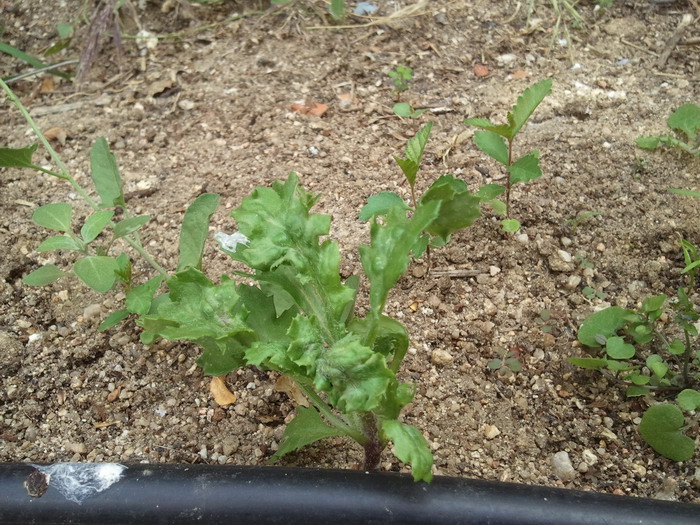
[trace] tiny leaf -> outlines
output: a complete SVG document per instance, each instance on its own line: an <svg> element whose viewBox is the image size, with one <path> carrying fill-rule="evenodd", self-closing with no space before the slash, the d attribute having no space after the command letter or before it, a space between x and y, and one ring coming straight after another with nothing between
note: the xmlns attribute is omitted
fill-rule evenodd
<svg viewBox="0 0 700 525"><path fill-rule="evenodd" d="M596 336L601 336L606 339L616 335L618 330L622 329L627 323L625 317L633 313L629 310L623 309L617 306L613 306L595 313L588 317L583 323L579 329L578 334L578 340L586 346L599 348L604 343L600 343Z"/></svg>
<svg viewBox="0 0 700 525"><path fill-rule="evenodd" d="M274 461L289 453L300 449L321 439L336 436L346 435L338 429L330 426L325 423L315 408L306 408L301 406L296 409L297 413L296 417L287 425L278 449L273 456L271 456L270 461Z"/></svg>
<svg viewBox="0 0 700 525"><path fill-rule="evenodd" d="M125 204L122 188L122 183L115 156L109 149L106 139L102 137L97 140L90 153L91 172L91 176L104 207L124 206Z"/></svg>
<svg viewBox="0 0 700 525"><path fill-rule="evenodd" d="M507 233L515 233L520 229L521 225L519 221L515 219L503 219L501 223L502 230Z"/></svg>
<svg viewBox="0 0 700 525"><path fill-rule="evenodd" d="M159 275L134 288L127 294L126 301L126 309L130 312L141 316L146 315L149 311L153 301L153 297L164 279L164 275Z"/></svg>
<svg viewBox="0 0 700 525"><path fill-rule="evenodd" d="M685 422L682 412L677 406L669 404L663 404L650 407L643 415L639 428L642 437L656 452L674 461L686 461L692 457L695 447L694 440L684 435L681 430Z"/></svg>
<svg viewBox="0 0 700 525"><path fill-rule="evenodd" d="M32 286L42 286L50 283L64 276L66 274L53 264L47 264L32 272L23 278L22 282L27 285Z"/></svg>
<svg viewBox="0 0 700 525"><path fill-rule="evenodd" d="M676 399L677 402L682 409L687 411L691 411L700 409L700 394L697 390L691 389L685 389L679 393Z"/></svg>
<svg viewBox="0 0 700 525"><path fill-rule="evenodd" d="M614 336L608 338L606 342L606 353L611 357L615 359L628 359L634 356L636 351L633 345L626 343L622 337Z"/></svg>
<svg viewBox="0 0 700 525"><path fill-rule="evenodd" d="M100 210L91 214L86 220L81 230L81 235L84 242L89 243L96 239L99 235L110 222L114 214L113 210Z"/></svg>
<svg viewBox="0 0 700 525"><path fill-rule="evenodd" d="M76 261L73 266L73 270L80 280L94 290L103 293L109 291L113 286L117 278L116 272L118 269L118 263L113 257L101 256L89 256Z"/></svg>
<svg viewBox="0 0 700 525"><path fill-rule="evenodd" d="M60 235L56 236L53 236L46 239L37 247L36 252L42 252L56 250L82 250L84 246L82 246L72 238L64 235Z"/></svg>
<svg viewBox="0 0 700 525"><path fill-rule="evenodd" d="M38 146L38 144L34 144L24 148L14 149L16 148L0 148L0 167L27 168L36 169L37 166L32 163L32 157Z"/></svg>
<svg viewBox="0 0 700 525"><path fill-rule="evenodd" d="M575 365L585 369L592 369L596 370L604 368L608 365L608 361L606 359L598 358L568 358L568 361Z"/></svg>
<svg viewBox="0 0 700 525"><path fill-rule="evenodd" d="M125 219L116 224L113 231L114 239L120 238L130 234L142 228L151 218L151 217L147 215L137 216Z"/></svg>
<svg viewBox="0 0 700 525"><path fill-rule="evenodd" d="M99 331L105 331L115 326L120 323L130 315L129 311L125 309L121 309L112 313L106 318L102 322L98 327Z"/></svg>
<svg viewBox="0 0 700 525"><path fill-rule="evenodd" d="M65 203L53 203L42 206L34 211L32 218L33 222L38 225L46 228L64 232L68 232L70 229L73 210L69 204Z"/></svg>
<svg viewBox="0 0 700 525"><path fill-rule="evenodd" d="M432 122L429 122L415 134L415 136L408 141L405 151L405 158L401 159L394 156L394 160L398 163L411 187L414 187L417 174L432 127Z"/></svg>
<svg viewBox="0 0 700 525"><path fill-rule="evenodd" d="M397 194L393 192L382 192L369 198L367 203L362 209L358 218L362 221L365 222L375 217L386 215L393 207L397 206L407 211L409 207L403 199Z"/></svg>
<svg viewBox="0 0 700 525"><path fill-rule="evenodd" d="M188 208L184 216L180 234L179 245L179 261L177 271L181 271L189 267L201 269L201 263L204 247L208 233L209 224L211 217L218 207L219 199L219 195L211 193L206 193L199 196Z"/></svg>
<svg viewBox="0 0 700 525"><path fill-rule="evenodd" d="M503 139L503 137L491 131L486 131L483 130L474 132L474 142L477 146L481 150L503 165L507 165L508 161L508 149Z"/></svg>
<svg viewBox="0 0 700 525"><path fill-rule="evenodd" d="M427 442L419 430L414 427L400 423L395 420L383 420L381 426L388 439L394 442L394 451L397 457L402 461L406 463L410 463L412 468L412 475L415 482L421 480L429 483L432 479L432 469L433 459Z"/></svg>

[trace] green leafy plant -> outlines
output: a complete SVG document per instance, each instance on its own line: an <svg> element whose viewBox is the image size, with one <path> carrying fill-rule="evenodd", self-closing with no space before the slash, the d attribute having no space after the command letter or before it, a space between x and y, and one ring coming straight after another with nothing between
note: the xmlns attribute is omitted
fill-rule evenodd
<svg viewBox="0 0 700 525"><path fill-rule="evenodd" d="M686 461L694 454L695 442L683 433L685 422L682 410L690 412L700 409L700 392L696 389L700 376L700 350L692 338L697 338L698 332L696 324L700 317L697 306L688 299L694 284L694 272L698 265L697 250L691 245L683 250L687 265L684 271L689 274L686 286L679 288L675 300L670 302L665 294L646 298L638 309L634 310L613 306L592 314L582 324L578 333L578 340L593 356L584 358L569 358L570 362L582 368L599 370L607 376L625 383L627 397L646 396L653 398L674 393L677 405L667 403L653 405L643 415L640 427L641 436L655 451L675 461ZM672 320L673 324L659 322L662 318Z"/></svg>
<svg viewBox="0 0 700 525"><path fill-rule="evenodd" d="M549 310L544 309L539 312L538 316L535 320L536 324L539 325L540 329L543 333L552 333L552 327L550 323L552 318Z"/></svg>
<svg viewBox="0 0 700 525"><path fill-rule="evenodd" d="M662 145L676 147L700 158L700 106L693 104L685 104L672 113L667 120L668 127L675 132L675 136L667 134L655 136L643 136L636 139L637 146L644 149L655 149Z"/></svg>
<svg viewBox="0 0 700 525"><path fill-rule="evenodd" d="M500 348L496 351L499 357L488 362L488 368L494 371L499 375L503 377L510 377L515 373L521 371L523 367L521 360L521 351L517 348Z"/></svg>
<svg viewBox="0 0 700 525"><path fill-rule="evenodd" d="M474 141L478 148L505 167L507 178L505 187L506 199L505 206L492 201L492 205L497 213L505 213L506 218L502 222L502 229L507 232L514 232L519 230L521 222L510 218L510 200L511 186L519 182L527 182L539 178L542 174L539 162L539 151L535 150L515 160L513 146L516 137L536 108L551 91L552 85L552 79L545 79L526 89L518 99L516 104L507 115L507 124L497 125L484 118L471 118L464 121L466 125L475 126L481 129L474 134Z"/></svg>
<svg viewBox="0 0 700 525"><path fill-rule="evenodd" d="M413 71L410 67L399 65L387 75L392 79L394 86L394 91L397 101L392 108L393 113L400 117L411 118L417 118L426 111L422 109L415 109L411 104L400 101L402 93L408 89L410 80L413 78Z"/></svg>
<svg viewBox="0 0 700 525"><path fill-rule="evenodd" d="M109 315L99 327L105 331L131 316L142 329L141 340L147 345L159 338L194 342L203 350L198 362L206 375L221 376L242 366L251 365L285 374L295 382L310 402L287 427L274 460L327 436L350 436L364 448L366 469L376 468L382 451L391 441L398 459L411 464L415 480L431 480L432 455L425 439L417 429L399 421L401 410L413 399L414 388L395 377L409 346L406 327L384 313L387 297L419 248L435 238L444 244L452 233L472 223L479 215L480 198L470 195L464 182L449 175L441 176L417 201L413 188L430 130L429 124L408 143L405 159L396 159L412 188L413 208L396 194L386 193L371 197L359 216L370 223L370 243L359 248L364 275L369 284L369 309L364 317L356 316L354 306L360 275L341 280L339 244L328 238L332 217L309 212L319 198L302 189L295 173L270 187L258 187L232 213L240 231L215 235L223 251L249 268L236 274L252 280L255 284L239 284L225 274L215 283L203 271L202 259L210 218L218 206L218 194L202 194L187 208L180 233L178 266L174 272L165 271L147 252L141 240L141 231L151 217L130 214L117 164L104 139L99 139L90 152L91 177L100 201L93 200L72 176L13 92L0 80L0 85L34 130L58 167L56 172L31 162L38 145L18 149L0 148L0 166L34 169L67 181L94 211L76 225L74 208L66 203L51 203L36 209L32 218L36 224L59 233L44 240L37 249L76 253L69 269L47 264L25 276L24 284L41 286L72 274L98 293L123 288L126 297L124 307ZM131 252L117 248L122 240L151 265L156 274L145 279L132 276Z"/></svg>

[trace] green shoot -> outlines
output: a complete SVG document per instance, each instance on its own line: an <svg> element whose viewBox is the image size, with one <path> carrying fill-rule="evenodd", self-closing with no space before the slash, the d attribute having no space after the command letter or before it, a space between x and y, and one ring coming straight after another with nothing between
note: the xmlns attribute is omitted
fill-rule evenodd
<svg viewBox="0 0 700 525"><path fill-rule="evenodd" d="M672 113L667 120L668 127L675 132L675 136L667 134L655 136L644 136L636 139L637 146L643 149L655 149L662 145L678 148L700 158L700 106L693 104L687 104L682 106Z"/></svg>

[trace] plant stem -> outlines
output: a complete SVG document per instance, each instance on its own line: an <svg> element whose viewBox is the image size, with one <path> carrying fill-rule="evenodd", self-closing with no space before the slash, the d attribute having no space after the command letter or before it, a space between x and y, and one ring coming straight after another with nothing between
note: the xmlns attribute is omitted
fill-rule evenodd
<svg viewBox="0 0 700 525"><path fill-rule="evenodd" d="M692 348L688 331L684 329L685 341L685 350L683 358L683 384L685 388L689 388L689 371L690 359L692 351Z"/></svg>
<svg viewBox="0 0 700 525"><path fill-rule="evenodd" d="M507 169L506 192L506 218L509 218L510 214L510 201L511 179L511 175L509 169L511 167L512 163L513 139L509 137L508 142L508 158Z"/></svg>
<svg viewBox="0 0 700 525"><path fill-rule="evenodd" d="M88 205L94 210L101 210L99 204L90 197L85 189L73 178L59 155L51 145L28 111L19 99L4 81L0 78L0 87L6 94L10 100L20 112L59 169L59 173L34 165L35 169L69 182L73 188ZM140 242L134 240L133 236L131 234L123 239L153 268L162 275L167 275L167 271L155 261L155 259L144 249Z"/></svg>
<svg viewBox="0 0 700 525"><path fill-rule="evenodd" d="M376 416L371 412L367 412L362 415L362 421L365 439L364 448L365 455L364 470L376 470L379 466L382 451L384 447L379 439L379 435Z"/></svg>
<svg viewBox="0 0 700 525"><path fill-rule="evenodd" d="M317 410L334 426L359 443L364 446L366 439L363 433L359 432L342 419L336 416L328 405L312 388L307 385L298 377L293 377L294 380Z"/></svg>

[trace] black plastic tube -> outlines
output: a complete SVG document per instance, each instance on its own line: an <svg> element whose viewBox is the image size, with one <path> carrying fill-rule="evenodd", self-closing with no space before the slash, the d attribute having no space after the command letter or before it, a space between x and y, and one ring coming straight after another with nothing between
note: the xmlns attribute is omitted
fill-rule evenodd
<svg viewBox="0 0 700 525"><path fill-rule="evenodd" d="M29 464L0 464L0 523L5 524L169 524L286 524L325 525L399 523L404 524L575 525L626 524L700 525L700 505L688 504L543 487L437 476L431 484L413 482L409 476L387 473L367 473L359 471L195 465L128 465L121 478L107 488L88 497L79 504L69 500L54 487L55 478L41 497L30 497L25 483L30 474L36 479L35 469Z"/></svg>

